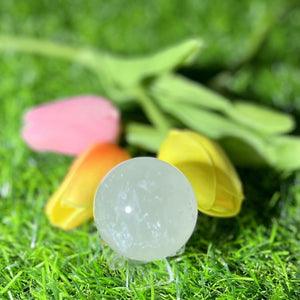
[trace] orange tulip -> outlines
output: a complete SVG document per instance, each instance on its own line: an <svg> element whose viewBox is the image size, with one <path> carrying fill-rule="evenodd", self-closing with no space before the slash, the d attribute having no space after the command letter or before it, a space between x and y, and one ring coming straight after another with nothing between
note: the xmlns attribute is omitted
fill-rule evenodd
<svg viewBox="0 0 300 300"><path fill-rule="evenodd" d="M52 225L59 227L65 230L69 230L77 227L87 220L93 218L93 209L94 195L99 184L103 177L115 166L121 162L130 158L129 154L117 145L111 144L95 144L82 153L74 162L61 185L58 189L52 196L46 206L46 213L48 216Z"/></svg>

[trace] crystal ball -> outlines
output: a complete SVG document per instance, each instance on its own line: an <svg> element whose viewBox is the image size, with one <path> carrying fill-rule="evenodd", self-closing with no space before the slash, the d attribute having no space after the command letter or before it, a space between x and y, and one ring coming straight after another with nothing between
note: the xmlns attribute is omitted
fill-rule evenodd
<svg viewBox="0 0 300 300"><path fill-rule="evenodd" d="M198 212L196 198L192 187L187 178L175 167L163 161L149 157L138 157L123 162L116 166L104 177L97 190L94 205L94 216L96 225L101 237L107 245L117 253L129 259L148 262L161 259L173 255L185 245L193 232L197 219Z"/></svg>

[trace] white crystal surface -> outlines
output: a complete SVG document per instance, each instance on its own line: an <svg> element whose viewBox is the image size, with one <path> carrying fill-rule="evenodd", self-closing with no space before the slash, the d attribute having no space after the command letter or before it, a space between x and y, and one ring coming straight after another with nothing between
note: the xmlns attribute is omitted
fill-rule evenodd
<svg viewBox="0 0 300 300"><path fill-rule="evenodd" d="M141 157L128 160L118 165L107 174L99 186L95 197L94 214L96 225L102 239L116 252L130 259L144 261L151 261L161 259L175 254L189 239L194 229L197 218L197 205L195 195L189 182L179 170L171 165L155 158L147 157Z"/></svg>

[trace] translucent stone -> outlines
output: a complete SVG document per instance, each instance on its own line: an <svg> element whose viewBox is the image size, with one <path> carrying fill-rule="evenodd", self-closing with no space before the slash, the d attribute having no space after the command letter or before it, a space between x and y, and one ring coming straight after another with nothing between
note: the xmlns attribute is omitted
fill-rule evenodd
<svg viewBox="0 0 300 300"><path fill-rule="evenodd" d="M143 261L153 261L174 255L189 239L195 227L198 212L196 198L191 185L185 176L175 167L158 159L149 157L141 157L128 160L113 168L104 178L99 186L95 196L94 215L97 228L106 244L117 253L129 259Z"/></svg>

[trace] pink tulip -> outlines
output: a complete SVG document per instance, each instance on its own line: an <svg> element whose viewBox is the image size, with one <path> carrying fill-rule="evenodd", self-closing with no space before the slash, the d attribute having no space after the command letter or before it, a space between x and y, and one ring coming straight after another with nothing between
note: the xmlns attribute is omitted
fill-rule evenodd
<svg viewBox="0 0 300 300"><path fill-rule="evenodd" d="M33 150L55 152L70 155L77 155L85 150L93 143L115 143L118 137L120 128L119 119L119 111L110 102L102 98L95 96L81 96L41 105L28 111L24 118L25 125L22 131L22 135L25 141Z"/></svg>

